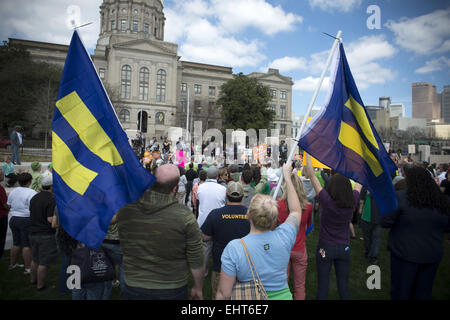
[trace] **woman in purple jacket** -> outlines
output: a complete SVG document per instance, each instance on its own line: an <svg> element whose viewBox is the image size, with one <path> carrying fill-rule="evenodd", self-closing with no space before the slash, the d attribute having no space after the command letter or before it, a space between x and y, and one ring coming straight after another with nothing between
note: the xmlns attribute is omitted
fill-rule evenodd
<svg viewBox="0 0 450 320"><path fill-rule="evenodd" d="M350 264L350 224L353 214L354 209L359 201L360 193L362 186L356 183L353 191L349 179L339 173L332 176L327 184L326 189L323 189L314 172L309 154L307 160L306 172L307 176L311 181L318 197L322 210L320 218L319 239L316 254L316 260L318 279L318 284L317 299L323 300L328 298L329 282L332 265L334 264L336 273L337 284L339 295L342 300L350 300L349 282Z"/></svg>

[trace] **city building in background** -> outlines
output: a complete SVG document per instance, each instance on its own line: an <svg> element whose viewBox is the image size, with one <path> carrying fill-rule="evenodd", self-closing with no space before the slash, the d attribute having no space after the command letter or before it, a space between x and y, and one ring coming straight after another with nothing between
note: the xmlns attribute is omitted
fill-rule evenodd
<svg viewBox="0 0 450 320"><path fill-rule="evenodd" d="M385 97L379 97L379 106L385 109L388 109L390 104L391 104L391 98L389 97L383 96Z"/></svg>
<svg viewBox="0 0 450 320"><path fill-rule="evenodd" d="M441 103L435 85L425 82L416 82L412 84L412 118L426 118L430 122L438 122L441 117Z"/></svg>
<svg viewBox="0 0 450 320"><path fill-rule="evenodd" d="M400 103L394 103L396 104L391 104L389 105L390 117L406 117L406 112L404 104Z"/></svg>
<svg viewBox="0 0 450 320"><path fill-rule="evenodd" d="M445 123L450 123L450 85L445 85L441 94L440 93L441 99L441 117Z"/></svg>

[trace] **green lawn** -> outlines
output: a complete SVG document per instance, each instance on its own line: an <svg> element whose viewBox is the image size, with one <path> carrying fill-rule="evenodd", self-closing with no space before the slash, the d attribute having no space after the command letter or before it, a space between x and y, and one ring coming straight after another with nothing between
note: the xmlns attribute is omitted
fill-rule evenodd
<svg viewBox="0 0 450 320"><path fill-rule="evenodd" d="M381 290L368 290L366 284L367 279L370 275L366 273L367 268L369 264L364 258L363 253L363 241L359 239L362 235L361 230L356 226L357 240L351 240L351 262L350 287L352 299L363 300L371 300L390 299L390 275L389 254L386 248L388 230L383 230L382 237L382 241L379 258L379 264L381 271ZM43 292L37 292L34 286L29 286L29 276L25 276L22 269L10 271L7 270L9 262L9 251L6 251L3 258L0 262L0 300L49 299L53 300L62 299L66 300L72 298L69 296L58 297L57 290L58 266L52 267L49 272L47 285L49 288ZM450 243L446 240L444 245L445 249L445 254L438 271L434 285L433 294L433 299L446 300L450 300ZM318 222L316 218L314 231L307 237L308 263L306 286L306 293L307 299L315 299L317 288L317 276L315 262L315 248L317 244L318 230ZM339 299L333 268L330 284L329 299ZM205 279L204 286L204 299L211 299L210 276ZM113 288L111 299L121 299L119 288ZM188 286L192 286L191 278ZM292 287L292 280L290 283Z"/></svg>

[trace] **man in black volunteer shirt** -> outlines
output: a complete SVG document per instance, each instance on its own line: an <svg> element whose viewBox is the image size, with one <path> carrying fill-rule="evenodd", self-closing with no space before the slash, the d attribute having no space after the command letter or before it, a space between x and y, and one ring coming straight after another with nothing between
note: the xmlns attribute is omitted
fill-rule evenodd
<svg viewBox="0 0 450 320"><path fill-rule="evenodd" d="M212 295L214 299L215 297L218 285L221 267L221 256L224 249L231 240L241 238L247 235L250 230L250 224L247 218L247 208L241 204L244 196L244 190L241 183L232 181L228 183L226 191L227 202L225 206L211 211L201 228L203 241L213 240L212 254L213 262L211 283L212 287Z"/></svg>
<svg viewBox="0 0 450 320"><path fill-rule="evenodd" d="M55 236L55 230L52 226L52 222L54 218L54 213L56 204L52 188L52 175L49 173L42 178L42 191L35 195L30 202L30 216L31 224L29 228L32 248L32 254L31 275L30 284L37 284L37 290L41 291L46 288L45 281L48 271L48 267L57 263L58 254Z"/></svg>

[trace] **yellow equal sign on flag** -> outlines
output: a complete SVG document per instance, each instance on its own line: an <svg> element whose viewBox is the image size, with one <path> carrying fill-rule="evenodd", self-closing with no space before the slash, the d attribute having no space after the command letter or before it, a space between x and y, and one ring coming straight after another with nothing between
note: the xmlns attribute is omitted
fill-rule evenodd
<svg viewBox="0 0 450 320"><path fill-rule="evenodd" d="M78 95L76 91L74 91L56 102L56 105L63 116L74 130L76 131L82 141L90 151L100 157L104 161L113 166L117 165L121 165L123 161L114 144L105 132L97 120Z"/></svg>
<svg viewBox="0 0 450 320"><path fill-rule="evenodd" d="M372 130L370 126L369 121L367 117L363 107L350 95L349 98L345 104L346 107L350 109L358 123L363 133L369 142L377 149L379 149L379 147Z"/></svg>
<svg viewBox="0 0 450 320"><path fill-rule="evenodd" d="M318 161L318 160L311 156L311 162L313 167L315 168L319 168L330 169L329 167ZM303 157L302 166L305 167L306 165L306 158L305 156ZM307 122L308 124L311 121L312 117L308 117Z"/></svg>
<svg viewBox="0 0 450 320"><path fill-rule="evenodd" d="M364 159L369 166L375 176L378 177L383 171L382 167L376 158L367 146L357 131L352 127L345 122L341 122L341 126L339 136L339 140L343 145L352 150Z"/></svg>
<svg viewBox="0 0 450 320"><path fill-rule="evenodd" d="M54 169L68 186L78 194L83 195L92 181L99 174L85 167L80 163L78 162L69 148L61 138L54 132L52 132L52 164Z"/></svg>

